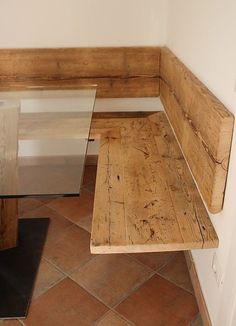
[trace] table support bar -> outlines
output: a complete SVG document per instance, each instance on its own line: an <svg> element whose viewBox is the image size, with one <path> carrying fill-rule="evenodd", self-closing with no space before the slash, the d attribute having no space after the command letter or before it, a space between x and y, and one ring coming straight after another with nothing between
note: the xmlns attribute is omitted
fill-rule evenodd
<svg viewBox="0 0 236 326"><path fill-rule="evenodd" d="M17 243L18 227L18 199L1 199L0 202L0 250L4 250L16 247Z"/></svg>

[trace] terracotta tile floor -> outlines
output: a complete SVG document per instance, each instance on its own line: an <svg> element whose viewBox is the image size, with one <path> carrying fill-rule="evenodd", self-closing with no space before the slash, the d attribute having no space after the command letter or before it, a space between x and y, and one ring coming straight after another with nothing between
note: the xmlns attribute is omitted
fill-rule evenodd
<svg viewBox="0 0 236 326"><path fill-rule="evenodd" d="M183 253L161 253L118 255L90 255L89 245L94 195L94 189L96 174L96 166L87 166L85 173L82 196L78 198L62 198L26 199L20 200L20 209L21 217L50 217L51 221L48 234L29 312L26 319L6 321L0 321L0 326L15 326L19 325L40 326L82 326L86 325L109 326L125 326L129 325L152 326L173 326L202 325Z"/></svg>

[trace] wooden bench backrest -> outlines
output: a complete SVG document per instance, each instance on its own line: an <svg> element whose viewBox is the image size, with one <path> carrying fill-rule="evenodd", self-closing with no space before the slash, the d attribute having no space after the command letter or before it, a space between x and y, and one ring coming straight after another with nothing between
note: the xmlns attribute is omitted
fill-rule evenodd
<svg viewBox="0 0 236 326"><path fill-rule="evenodd" d="M159 71L160 47L100 47L98 48L68 48L46 49L18 49L0 50L0 89L20 89L28 86L35 85L63 87L72 86L81 86L94 84L98 84L97 93L97 97L134 97L159 96Z"/></svg>
<svg viewBox="0 0 236 326"><path fill-rule="evenodd" d="M200 191L209 209L213 213L217 213L222 209L230 151L234 120L233 116L224 106L190 71L168 48L161 49L161 60L160 71L161 75L160 92L167 116L172 127Z"/></svg>

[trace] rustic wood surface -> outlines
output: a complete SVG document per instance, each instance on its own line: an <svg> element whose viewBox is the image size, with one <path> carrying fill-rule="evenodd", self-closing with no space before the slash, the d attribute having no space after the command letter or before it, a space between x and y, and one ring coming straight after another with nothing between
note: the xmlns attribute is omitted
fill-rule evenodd
<svg viewBox="0 0 236 326"><path fill-rule="evenodd" d="M54 113L46 112L48 113L21 113L19 119L19 139L24 140L55 139L78 139L87 138L89 130L90 124L90 120L89 114L83 116L83 114L75 112L74 113L70 112L52 112Z"/></svg>
<svg viewBox="0 0 236 326"><path fill-rule="evenodd" d="M201 248L210 248L218 246L218 239L202 201L164 113L160 112L141 118L102 118L94 120L91 131L95 130L97 135L100 131L101 139L97 175L91 243L91 253L97 253L152 252L157 251L183 250Z"/></svg>
<svg viewBox="0 0 236 326"><path fill-rule="evenodd" d="M159 96L159 71L160 47L129 47L101 48L78 48L44 49L18 49L0 50L0 90L24 89L30 86L38 86L62 88L69 87L79 87L97 84L98 86L97 97L134 97Z"/></svg>
<svg viewBox="0 0 236 326"><path fill-rule="evenodd" d="M16 103L10 101L6 106L1 108L0 113L0 172L1 170L0 179L0 194L4 195L6 191L13 192L15 191L17 184L16 164L17 152L18 119L19 114L19 110L16 106ZM17 212L17 199L2 199L0 202L0 250L8 249L16 246L17 240L18 215Z"/></svg>
<svg viewBox="0 0 236 326"><path fill-rule="evenodd" d="M7 101L1 106L0 113L0 194L5 195L9 193L14 192L17 186L17 165L18 143L18 130L19 112L18 103L14 101Z"/></svg>
<svg viewBox="0 0 236 326"><path fill-rule="evenodd" d="M169 49L163 48L161 52L161 81L160 85L161 99L164 105L169 121L173 128L180 145L202 195L209 209L213 213L217 213L222 209L231 143L234 121L234 117L223 105L173 54Z"/></svg>
<svg viewBox="0 0 236 326"><path fill-rule="evenodd" d="M16 246L17 245L18 225L18 200L16 199L4 199L0 200L0 250L4 250L12 248Z"/></svg>

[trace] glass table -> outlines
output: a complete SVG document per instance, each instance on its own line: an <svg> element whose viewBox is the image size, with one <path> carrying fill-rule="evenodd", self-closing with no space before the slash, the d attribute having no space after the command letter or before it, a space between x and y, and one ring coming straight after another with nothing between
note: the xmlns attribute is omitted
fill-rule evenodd
<svg viewBox="0 0 236 326"><path fill-rule="evenodd" d="M32 89L26 91L0 92L0 226L0 318L9 318L24 317L27 313L35 278L40 260L49 222L49 218L33 219L18 219L18 198L29 196L74 196L79 195L82 181L91 121L95 101L96 89L94 85L88 88L57 90Z"/></svg>

